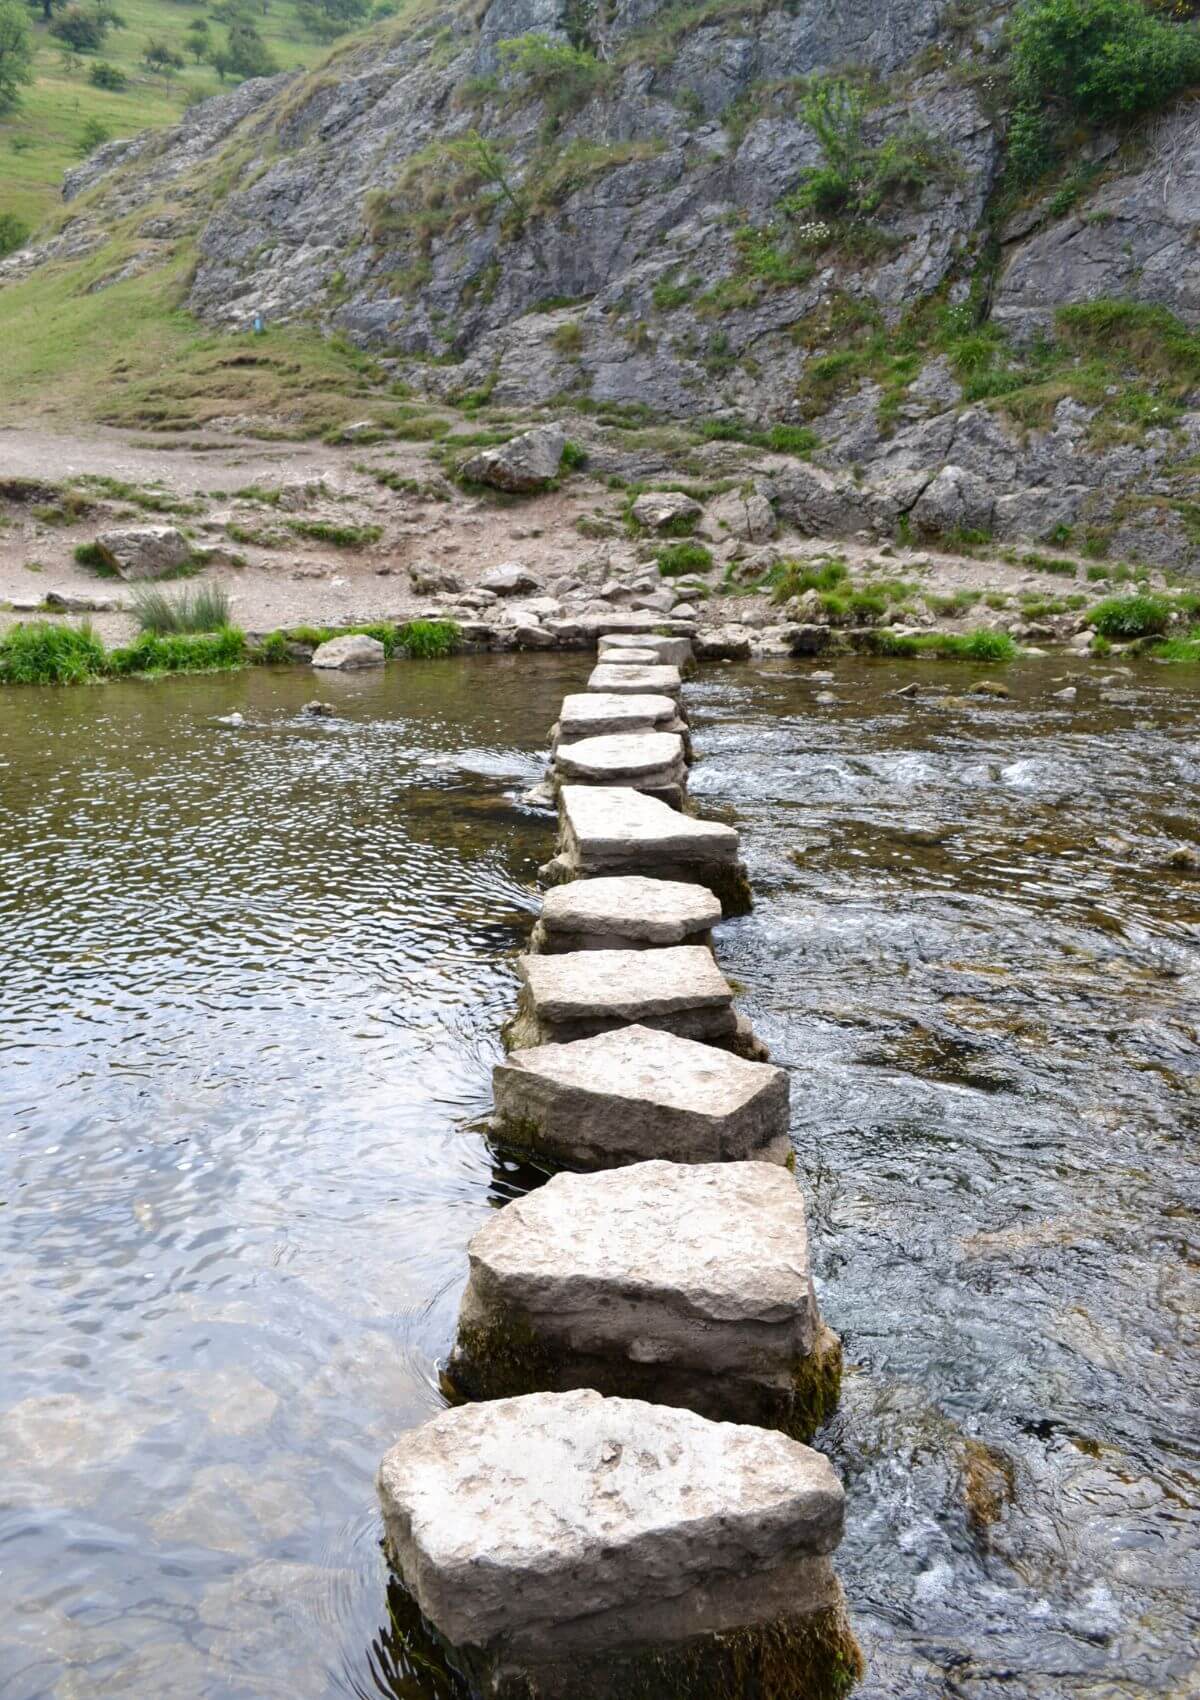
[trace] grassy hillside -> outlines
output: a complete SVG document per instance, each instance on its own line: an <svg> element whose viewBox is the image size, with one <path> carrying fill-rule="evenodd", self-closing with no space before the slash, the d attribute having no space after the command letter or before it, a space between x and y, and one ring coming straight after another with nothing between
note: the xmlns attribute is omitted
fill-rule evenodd
<svg viewBox="0 0 1200 1700"><path fill-rule="evenodd" d="M197 65L189 49L188 26L196 17L206 18L213 42L224 41L225 29L202 5L183 0L116 0L123 27L110 30L101 50L64 62L63 44L48 33L39 14L30 13L36 44L35 83L24 91L21 107L0 120L0 213L13 213L34 229L59 202L63 171L79 161L86 126L93 119L113 138L131 135L146 127L176 123L188 100L219 91L221 84L210 65ZM255 23L281 70L314 64L329 52L328 46L312 39L299 25L294 0L258 0ZM143 58L147 43L160 39L188 61L185 69L164 75L148 71ZM116 67L129 78L126 89L113 93L91 85L90 68L100 60Z"/></svg>

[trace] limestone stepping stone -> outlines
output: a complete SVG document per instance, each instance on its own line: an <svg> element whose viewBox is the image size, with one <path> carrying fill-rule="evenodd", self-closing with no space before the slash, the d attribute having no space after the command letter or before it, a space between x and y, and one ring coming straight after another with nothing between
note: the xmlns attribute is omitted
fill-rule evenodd
<svg viewBox="0 0 1200 1700"><path fill-rule="evenodd" d="M531 937L530 950L558 953L577 950L651 948L681 944L708 944L711 929L721 918L721 904L704 886L678 881L626 876L574 881L547 892L541 915Z"/></svg>
<svg viewBox="0 0 1200 1700"><path fill-rule="evenodd" d="M606 665L627 665L642 666L658 664L658 659L653 651L625 648L604 651L600 659Z"/></svg>
<svg viewBox="0 0 1200 1700"><path fill-rule="evenodd" d="M747 913L752 905L746 873L738 857L738 831L723 823L689 817L630 787L563 785L560 791L560 825L558 854L541 872L549 883L606 875L638 874L703 884L721 900L724 915Z"/></svg>
<svg viewBox="0 0 1200 1700"><path fill-rule="evenodd" d="M681 669L693 660L692 642L686 637L668 637L659 635L609 634L600 637L597 644L599 660L608 664L616 652L636 651L641 656L649 656L652 663L673 665Z"/></svg>
<svg viewBox="0 0 1200 1700"><path fill-rule="evenodd" d="M570 1167L604 1169L657 1157L680 1163L712 1163L751 1159L779 1165L790 1161L788 1130L789 1085L783 1070L639 1023L573 1042L513 1051L493 1072L496 1137L501 1143L524 1149Z"/></svg>
<svg viewBox="0 0 1200 1700"><path fill-rule="evenodd" d="M401 1437L382 1462L378 1478L388 1558L415 1608L405 1621L418 1627L418 1609L429 1627L420 1653L436 1668L455 1667L474 1694L559 1700L620 1700L651 1693L663 1700L725 1700L738 1694L785 1700L841 1694L862 1666L829 1557L842 1539L844 1492L827 1459L784 1434L585 1390L531 1395L447 1409Z"/></svg>
<svg viewBox="0 0 1200 1700"><path fill-rule="evenodd" d="M618 950L519 956L516 964L522 983L517 1013L503 1033L509 1050L565 1042L601 1033L635 1022L709 1043L734 1044L739 1036L732 989L707 947L677 946L654 950Z"/></svg>
<svg viewBox="0 0 1200 1700"><path fill-rule="evenodd" d="M627 609L619 611L612 609L601 613L581 616L577 623L584 636L597 643L602 636L636 636L649 638L668 636L689 638L694 630L694 620L673 617L656 611Z"/></svg>
<svg viewBox="0 0 1200 1700"><path fill-rule="evenodd" d="M650 732L674 732L683 739L685 758L691 760L691 749L685 714L672 698L663 695L582 692L569 695L564 699L558 722L551 730L551 751L555 750L560 742L573 743L589 737Z"/></svg>
<svg viewBox="0 0 1200 1700"><path fill-rule="evenodd" d="M804 1199L788 1170L759 1162L684 1165L651 1160L597 1174L559 1173L541 1188L496 1212L469 1243L470 1272L447 1376L454 1391L478 1399L580 1387L692 1409L715 1420L759 1423L807 1440L837 1405L841 1345L820 1319L810 1274Z"/></svg>
<svg viewBox="0 0 1200 1700"><path fill-rule="evenodd" d="M601 661L593 670L588 679L586 688L590 691L625 694L662 694L678 697L683 685L678 668L665 665L625 666L609 665Z"/></svg>
<svg viewBox="0 0 1200 1700"><path fill-rule="evenodd" d="M638 791L658 798L676 810L682 806L686 769L682 739L675 733L647 732L613 734L591 737L575 742L559 742L554 755L554 774L560 782L629 786Z"/></svg>

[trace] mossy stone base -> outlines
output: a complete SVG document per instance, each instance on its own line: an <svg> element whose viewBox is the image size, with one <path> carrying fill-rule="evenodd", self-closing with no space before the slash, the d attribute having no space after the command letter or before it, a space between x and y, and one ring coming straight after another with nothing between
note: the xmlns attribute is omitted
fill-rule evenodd
<svg viewBox="0 0 1200 1700"><path fill-rule="evenodd" d="M712 1376L690 1367L661 1361L647 1365L622 1356L575 1352L567 1343L551 1339L529 1316L507 1307L503 1315L459 1322L455 1346L441 1377L444 1392L455 1402L487 1400L545 1391L559 1392L588 1387L603 1394L690 1409L711 1420L745 1423L781 1431L806 1443L836 1408L841 1385L842 1355L839 1338L826 1326L821 1328L812 1352L793 1362L790 1384L784 1387L723 1372Z"/></svg>
<svg viewBox="0 0 1200 1700"><path fill-rule="evenodd" d="M388 1627L380 1633L377 1646L396 1693L420 1690L437 1700L467 1700L484 1695L490 1700L844 1700L864 1673L864 1663L838 1588L834 1603L814 1612L774 1618L766 1623L710 1633L670 1647L614 1649L601 1656L521 1669L510 1656L501 1661L477 1648L451 1649L423 1615L398 1577L388 1584Z"/></svg>

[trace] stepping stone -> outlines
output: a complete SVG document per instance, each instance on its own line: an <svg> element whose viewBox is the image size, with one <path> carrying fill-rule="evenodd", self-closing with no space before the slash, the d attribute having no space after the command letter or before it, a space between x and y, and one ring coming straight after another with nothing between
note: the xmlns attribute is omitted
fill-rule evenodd
<svg viewBox="0 0 1200 1700"><path fill-rule="evenodd" d="M530 939L530 950L556 953L580 950L650 948L683 944L708 944L711 928L721 919L721 903L704 887L686 882L629 876L579 880L550 890L545 896L541 916Z"/></svg>
<svg viewBox="0 0 1200 1700"><path fill-rule="evenodd" d="M648 655L652 663L674 665L682 669L693 660L692 642L686 637L646 636L635 634L609 634L598 639L598 659L607 664L618 651L635 651L643 656Z"/></svg>
<svg viewBox="0 0 1200 1700"><path fill-rule="evenodd" d="M602 636L635 636L652 638L661 636L690 637L694 629L694 622L653 611L627 609L621 611L610 609L602 613L581 615L577 622L583 635L597 643Z"/></svg>
<svg viewBox="0 0 1200 1700"><path fill-rule="evenodd" d="M493 1070L497 1141L574 1168L608 1168L658 1157L680 1163L709 1163L750 1159L785 1165L791 1156L788 1128L789 1085L785 1071L647 1025L635 1024L574 1042L514 1051Z"/></svg>
<svg viewBox="0 0 1200 1700"><path fill-rule="evenodd" d="M591 737L575 742L558 744L554 756L554 776L561 782L628 786L640 792L656 797L674 809L681 809L686 773L683 745L678 734L663 732L613 734Z"/></svg>
<svg viewBox="0 0 1200 1700"><path fill-rule="evenodd" d="M690 740L685 719L679 706L670 697L661 695L579 692L564 698L558 722L551 730L551 750L560 742L576 742L588 737L647 732L676 732L684 741L685 756L690 759Z"/></svg>
<svg viewBox="0 0 1200 1700"><path fill-rule="evenodd" d="M568 1042L635 1022L710 1043L734 1044L739 1036L732 990L707 947L688 945L652 950L616 950L518 956L517 969L522 981L518 1012L503 1031L507 1048L513 1049Z"/></svg>
<svg viewBox="0 0 1200 1700"><path fill-rule="evenodd" d="M628 666L610 666L601 662L593 670L588 679L586 688L590 691L630 694L654 693L678 697L682 687L681 676L677 667L662 665Z"/></svg>
<svg viewBox="0 0 1200 1700"><path fill-rule="evenodd" d="M606 650L599 659L606 665L627 665L642 666L658 664L658 659L653 651L627 648Z"/></svg>
<svg viewBox="0 0 1200 1700"><path fill-rule="evenodd" d="M821 1322L810 1277L804 1199L789 1171L759 1161L684 1165L653 1160L595 1174L563 1173L492 1215L469 1243L470 1271L447 1378L460 1397L485 1398L581 1387L695 1410L715 1420L756 1423L807 1440L835 1408L840 1380L840 1342Z"/></svg>
<svg viewBox="0 0 1200 1700"><path fill-rule="evenodd" d="M404 1435L382 1461L378 1481L388 1558L409 1599L396 1601L405 1628L417 1630L416 1657L439 1671L452 1664L473 1694L560 1700L629 1700L634 1693L662 1700L721 1700L750 1693L768 1700L840 1695L863 1667L830 1560L844 1529L844 1492L827 1458L783 1434L745 1425L714 1423L695 1413L582 1390L475 1403L443 1411Z"/></svg>
<svg viewBox="0 0 1200 1700"><path fill-rule="evenodd" d="M629 787L564 785L560 791L560 825L558 855L541 871L549 883L606 875L637 874L703 884L721 900L724 915L747 913L751 906L750 888L738 852L738 831L722 822L693 819Z"/></svg>

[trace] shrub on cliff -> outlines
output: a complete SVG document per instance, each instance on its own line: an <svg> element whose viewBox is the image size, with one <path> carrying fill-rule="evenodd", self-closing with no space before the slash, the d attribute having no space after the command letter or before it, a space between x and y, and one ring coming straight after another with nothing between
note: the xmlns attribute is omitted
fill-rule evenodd
<svg viewBox="0 0 1200 1700"><path fill-rule="evenodd" d="M1009 141L1011 158L1021 177L1033 178L1048 160L1047 130L1055 115L1106 125L1156 110L1200 77L1200 32L1190 24L1173 23L1147 10L1140 0L1025 0L1011 23L1012 71L1016 105Z"/></svg>

